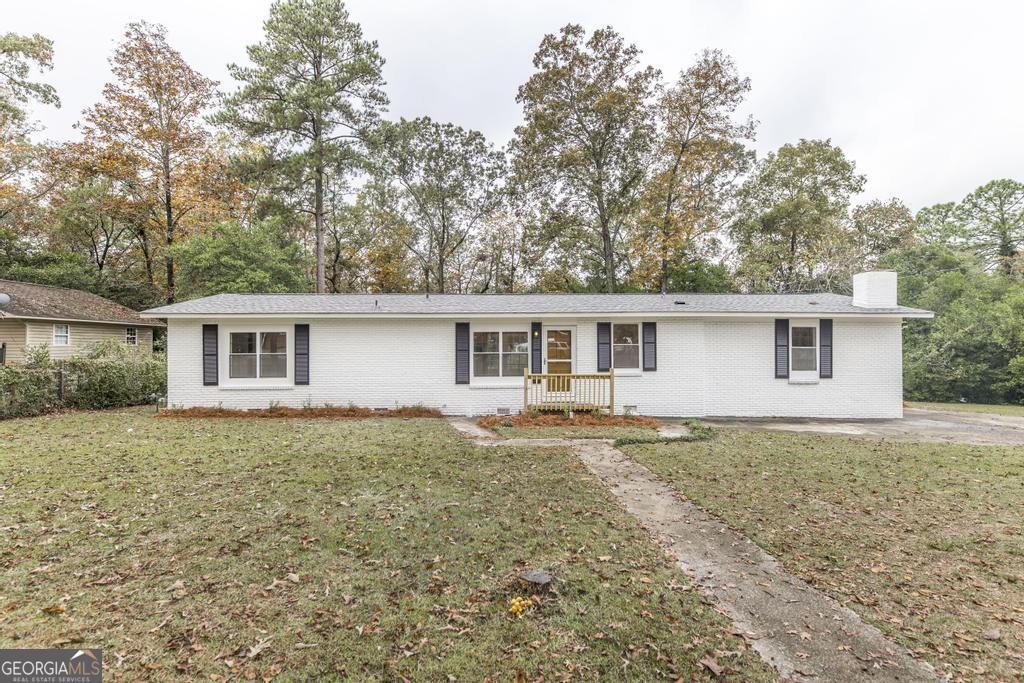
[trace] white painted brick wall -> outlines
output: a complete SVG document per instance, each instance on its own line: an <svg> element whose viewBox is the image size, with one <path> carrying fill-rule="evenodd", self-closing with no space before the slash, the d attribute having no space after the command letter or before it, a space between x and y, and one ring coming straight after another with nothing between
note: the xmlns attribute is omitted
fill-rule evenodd
<svg viewBox="0 0 1024 683"><path fill-rule="evenodd" d="M670 416L770 416L897 417L902 415L901 325L898 321L834 320L834 377L812 385L796 385L774 377L774 320L658 319L658 371L617 374L616 406L637 405L642 414ZM333 404L384 408L421 403L451 414L488 414L503 406L517 412L523 402L521 378L488 379L461 386L454 383L454 320L342 319L249 321L242 326L248 329L290 329L298 322L310 322L311 385L295 387L288 378L280 387L227 386L202 386L201 321L171 320L168 326L169 405L263 408L274 402L288 406ZM577 372L596 372L596 318L545 320L545 324L575 325ZM529 321L473 321L470 330L529 329ZM227 324L220 324L221 376L226 379Z"/></svg>

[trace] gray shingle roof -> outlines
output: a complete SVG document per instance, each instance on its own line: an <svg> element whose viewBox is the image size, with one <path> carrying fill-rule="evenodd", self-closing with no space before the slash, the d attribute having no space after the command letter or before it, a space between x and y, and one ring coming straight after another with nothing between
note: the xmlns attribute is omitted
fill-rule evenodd
<svg viewBox="0 0 1024 683"><path fill-rule="evenodd" d="M420 315L595 314L861 314L884 314L900 316L930 316L930 312L906 307L882 308L853 307L851 297L826 293L816 294L481 294L474 295L406 294L222 294L147 310L142 313L153 317L225 315L406 315L413 317Z"/></svg>

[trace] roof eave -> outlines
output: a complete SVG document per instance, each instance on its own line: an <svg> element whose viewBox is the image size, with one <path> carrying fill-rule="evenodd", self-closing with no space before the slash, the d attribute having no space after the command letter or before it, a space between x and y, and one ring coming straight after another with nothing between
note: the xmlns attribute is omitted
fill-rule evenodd
<svg viewBox="0 0 1024 683"><path fill-rule="evenodd" d="M149 315L137 320L109 320L81 319L58 316L40 316L24 315L10 312L0 311L0 319L11 319L67 322L110 325L131 326L162 327L163 323L155 319L144 319L149 317Z"/></svg>
<svg viewBox="0 0 1024 683"><path fill-rule="evenodd" d="M273 318L389 318L471 319L559 317L569 318L574 317L634 318L641 317L755 317L759 318L792 317L816 318L821 317L844 318L906 318L929 319L935 317L933 312L920 310L894 311L871 310L862 312L810 311L643 311L590 312L570 311L544 312L428 312L416 313L408 312L281 312L170 312L160 313L156 309L139 313L145 317L167 319Z"/></svg>

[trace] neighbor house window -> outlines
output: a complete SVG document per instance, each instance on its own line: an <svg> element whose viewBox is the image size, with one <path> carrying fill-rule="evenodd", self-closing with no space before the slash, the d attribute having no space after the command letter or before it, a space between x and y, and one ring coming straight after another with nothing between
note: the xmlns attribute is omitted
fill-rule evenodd
<svg viewBox="0 0 1024 683"><path fill-rule="evenodd" d="M234 332L230 334L229 378L285 378L287 374L287 365L286 332Z"/></svg>
<svg viewBox="0 0 1024 683"><path fill-rule="evenodd" d="M55 346L65 346L69 345L70 338L69 333L69 324L53 324L52 345Z"/></svg>
<svg viewBox="0 0 1024 683"><path fill-rule="evenodd" d="M137 328L133 327L127 327L125 330L125 342L127 345L134 346L138 346L138 333Z"/></svg>
<svg viewBox="0 0 1024 683"><path fill-rule="evenodd" d="M613 324L612 333L613 367L617 369L638 369L640 365L640 349L639 324Z"/></svg>
<svg viewBox="0 0 1024 683"><path fill-rule="evenodd" d="M794 321L791 325L790 332L790 359L791 379L818 379L818 329L816 323L802 323Z"/></svg>
<svg viewBox="0 0 1024 683"><path fill-rule="evenodd" d="M527 331L512 331L496 332L473 332L473 374L477 377L509 377L516 376L521 377L528 366L529 350L529 336Z"/></svg>

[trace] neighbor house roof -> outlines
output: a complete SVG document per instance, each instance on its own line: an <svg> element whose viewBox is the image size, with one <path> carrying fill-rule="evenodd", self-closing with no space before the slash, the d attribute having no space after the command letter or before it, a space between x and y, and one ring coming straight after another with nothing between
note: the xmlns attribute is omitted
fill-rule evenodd
<svg viewBox="0 0 1024 683"><path fill-rule="evenodd" d="M138 312L97 295L84 291L31 283L0 279L0 293L8 294L12 301L0 310L0 317L69 321L76 321L149 326L161 326L159 322L141 317Z"/></svg>
<svg viewBox="0 0 1024 683"><path fill-rule="evenodd" d="M223 294L164 306L144 311L143 315L159 317L282 316L310 316L451 317L455 316L599 315L768 315L781 314L836 315L879 315L897 317L931 317L931 312L905 307L881 308L855 307L850 296L822 293L817 294L438 294Z"/></svg>

